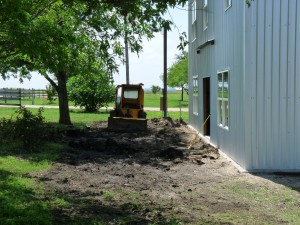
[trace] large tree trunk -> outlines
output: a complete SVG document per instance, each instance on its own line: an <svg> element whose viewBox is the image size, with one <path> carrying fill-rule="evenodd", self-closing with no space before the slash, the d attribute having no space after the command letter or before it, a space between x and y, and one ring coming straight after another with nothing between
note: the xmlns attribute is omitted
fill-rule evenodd
<svg viewBox="0 0 300 225"><path fill-rule="evenodd" d="M60 72L56 75L58 83L57 88L59 103L59 123L65 125L72 125L70 117L68 101L67 88L66 86L67 82L67 74L64 72Z"/></svg>

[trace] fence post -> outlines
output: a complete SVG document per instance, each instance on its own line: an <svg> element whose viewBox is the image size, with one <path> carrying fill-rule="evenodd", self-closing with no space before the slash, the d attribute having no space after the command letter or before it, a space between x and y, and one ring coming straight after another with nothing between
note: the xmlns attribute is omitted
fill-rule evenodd
<svg viewBox="0 0 300 225"><path fill-rule="evenodd" d="M22 92L20 87L19 90L19 103L21 107L22 101Z"/></svg>
<svg viewBox="0 0 300 225"><path fill-rule="evenodd" d="M34 105L34 89L32 87L32 105Z"/></svg>

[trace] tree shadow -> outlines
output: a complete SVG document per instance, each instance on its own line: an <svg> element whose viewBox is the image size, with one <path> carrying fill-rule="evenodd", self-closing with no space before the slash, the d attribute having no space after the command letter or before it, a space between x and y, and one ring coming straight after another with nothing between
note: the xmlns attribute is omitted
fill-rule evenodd
<svg viewBox="0 0 300 225"><path fill-rule="evenodd" d="M39 144L39 147L31 151L26 150L22 148L22 144L15 141L12 145L6 146L8 145L0 145L1 149L0 154L0 156L5 157L11 156L21 158L25 160L27 160L34 163L47 162L51 163L52 162L57 162L61 157L63 153L64 152L68 151L68 146L63 144L56 143L52 143L48 142L48 143Z"/></svg>
<svg viewBox="0 0 300 225"><path fill-rule="evenodd" d="M271 181L275 183L283 185L289 188L298 192L300 192L300 173L294 173L280 172L266 173L262 173L256 172L258 173L250 173L254 176L262 177L263 178Z"/></svg>
<svg viewBox="0 0 300 225"><path fill-rule="evenodd" d="M149 208L144 205L133 202L124 202L116 200L108 200L102 197L101 194L94 194L93 199L90 193L85 193L78 190L71 193L63 193L57 192L56 195L62 196L66 204L63 206L58 206L53 210L54 220L54 224L118 224L143 225L150 224L173 225L178 224L174 218L167 218L157 213L157 209ZM152 216L149 217L150 213Z"/></svg>
<svg viewBox="0 0 300 225"><path fill-rule="evenodd" d="M76 114L105 114L109 115L109 110L107 109L108 110L104 110L102 109L95 112L89 112L82 109L70 109L70 112Z"/></svg>
<svg viewBox="0 0 300 225"><path fill-rule="evenodd" d="M0 218L1 224L51 224L51 209L41 200L36 198L34 193L30 187L26 187L28 181L24 178L20 178L20 175L1 169L0 170Z"/></svg>

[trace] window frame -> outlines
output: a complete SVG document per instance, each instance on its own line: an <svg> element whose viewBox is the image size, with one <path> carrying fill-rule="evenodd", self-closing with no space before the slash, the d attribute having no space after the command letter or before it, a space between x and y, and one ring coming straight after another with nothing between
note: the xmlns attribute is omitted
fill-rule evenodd
<svg viewBox="0 0 300 225"><path fill-rule="evenodd" d="M203 31L207 30L208 26L209 17L208 14L208 1L210 0L203 0Z"/></svg>
<svg viewBox="0 0 300 225"><path fill-rule="evenodd" d="M200 76L196 75L194 76L193 77L193 114L198 116L199 112L199 77Z"/></svg>
<svg viewBox="0 0 300 225"><path fill-rule="evenodd" d="M139 91L135 89L128 89L124 90L124 91L123 95L125 99L134 99L134 100L138 99L138 97Z"/></svg>
<svg viewBox="0 0 300 225"><path fill-rule="evenodd" d="M196 14L197 8L197 4L196 0L194 0L192 4L191 5L192 16L191 21L192 19L192 24L194 24L196 22L197 18L197 12Z"/></svg>
<svg viewBox="0 0 300 225"><path fill-rule="evenodd" d="M225 13L232 5L232 0L224 0L224 5Z"/></svg>
<svg viewBox="0 0 300 225"><path fill-rule="evenodd" d="M225 69L227 70L222 70L217 72L217 81L218 85L217 92L218 90L217 97L217 105L218 113L217 111L218 119L218 126L224 129L229 130L230 124L230 74L229 69ZM223 78L227 75L227 81ZM226 82L227 84L227 92L226 89ZM221 81L220 80L220 74L221 76ZM220 94L220 90L221 92L221 97ZM228 95L226 97L225 93L226 94ZM221 87L220 84L220 82L221 83Z"/></svg>
<svg viewBox="0 0 300 225"><path fill-rule="evenodd" d="M196 40L197 28L197 2L198 1L194 0L192 4L191 5L192 16L191 17L192 22L191 25L191 38L192 42Z"/></svg>

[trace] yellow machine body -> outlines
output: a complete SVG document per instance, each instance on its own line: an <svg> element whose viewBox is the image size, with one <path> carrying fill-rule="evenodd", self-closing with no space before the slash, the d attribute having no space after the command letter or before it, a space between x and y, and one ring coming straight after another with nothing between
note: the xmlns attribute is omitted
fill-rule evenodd
<svg viewBox="0 0 300 225"><path fill-rule="evenodd" d="M115 108L110 112L110 116L108 119L108 129L130 129L147 130L147 125L146 114L144 111L144 92L142 84L123 84L117 86L116 91Z"/></svg>

